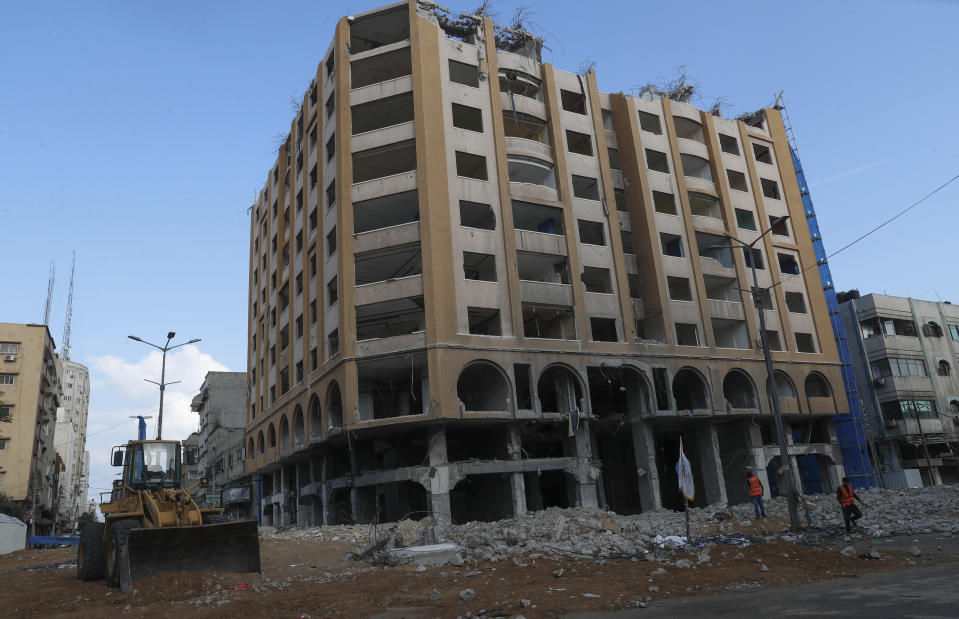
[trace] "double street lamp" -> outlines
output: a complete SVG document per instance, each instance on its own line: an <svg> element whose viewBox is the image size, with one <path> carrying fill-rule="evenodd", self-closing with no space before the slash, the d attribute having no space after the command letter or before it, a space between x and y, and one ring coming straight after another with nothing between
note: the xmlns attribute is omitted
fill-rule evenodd
<svg viewBox="0 0 959 619"><path fill-rule="evenodd" d="M161 381L158 382L147 379L143 380L159 386L160 392L159 409L157 427L157 440L161 440L162 425L163 405L165 386L171 384L175 384L181 381L165 382L165 361L167 351L186 345L202 341L199 339L194 339L170 347L170 341L176 336L175 332L171 331L167 335L167 339L166 344L162 347L142 339L134 335L129 335L128 338L148 345L162 351Z"/></svg>
<svg viewBox="0 0 959 619"><path fill-rule="evenodd" d="M790 218L787 214L772 221L769 228L764 231L751 242L747 243L738 239L727 233L723 236L742 247L751 268L753 284L751 290L752 298L758 314L760 339L764 354L775 422L780 458L782 464L783 490L786 494L791 528L798 531L799 523L796 495L793 488L794 482L790 457L788 453L771 353L768 342L763 304L763 294L770 288L759 288L756 263L753 253L753 246L772 230ZM716 248L733 248L729 245L717 245Z"/></svg>

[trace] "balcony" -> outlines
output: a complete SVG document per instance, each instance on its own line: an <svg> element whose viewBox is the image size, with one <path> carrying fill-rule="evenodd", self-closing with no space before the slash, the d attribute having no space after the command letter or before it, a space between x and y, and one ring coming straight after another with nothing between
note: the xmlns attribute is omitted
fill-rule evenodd
<svg viewBox="0 0 959 619"><path fill-rule="evenodd" d="M922 351L918 337L914 336L898 335L875 335L864 340L864 347L868 356L872 358L874 354L877 356L889 356L886 353L893 351L906 351L918 353Z"/></svg>
<svg viewBox="0 0 959 619"><path fill-rule="evenodd" d="M567 256L567 250L566 237L561 235L530 231L531 230L515 229L516 247L518 251L525 251L564 256Z"/></svg>
<svg viewBox="0 0 959 619"><path fill-rule="evenodd" d="M711 317L720 319L741 321L745 319L742 303L739 301L708 299L709 308Z"/></svg>
<svg viewBox="0 0 959 619"><path fill-rule="evenodd" d="M368 284L358 285L355 289L355 304L359 306L423 295L423 282L422 275L418 274L406 277Z"/></svg>
<svg viewBox="0 0 959 619"><path fill-rule="evenodd" d="M833 397L807 397L808 412L812 414L825 414L834 415L838 412Z"/></svg>
<svg viewBox="0 0 959 619"><path fill-rule="evenodd" d="M521 297L523 302L541 305L566 306L573 306L574 300L572 286L569 284L520 280Z"/></svg>
<svg viewBox="0 0 959 619"><path fill-rule="evenodd" d="M419 243L421 238L419 222L411 222L386 228L382 228L354 235L354 253L359 253L411 243Z"/></svg>

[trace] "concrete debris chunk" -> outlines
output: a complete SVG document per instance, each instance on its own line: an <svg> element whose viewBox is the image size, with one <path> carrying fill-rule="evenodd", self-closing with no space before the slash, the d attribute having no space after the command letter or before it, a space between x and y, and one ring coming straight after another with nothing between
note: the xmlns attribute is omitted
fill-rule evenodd
<svg viewBox="0 0 959 619"><path fill-rule="evenodd" d="M763 572L768 572L769 570L769 568L764 564L763 563L760 567L760 571Z"/></svg>
<svg viewBox="0 0 959 619"><path fill-rule="evenodd" d="M430 597L429 595L431 601L437 601L441 599L442 597L441 593L435 588L433 588L430 593Z"/></svg>
<svg viewBox="0 0 959 619"><path fill-rule="evenodd" d="M693 566L692 562L688 559L681 559L675 562L675 567L682 569L687 569Z"/></svg>
<svg viewBox="0 0 959 619"><path fill-rule="evenodd" d="M474 589L465 589L460 591L459 596L461 600L467 601L471 601L475 599L476 595Z"/></svg>
<svg viewBox="0 0 959 619"><path fill-rule="evenodd" d="M856 555L856 550L855 548L851 546L846 546L841 552L841 554L846 555L844 556L852 557Z"/></svg>
<svg viewBox="0 0 959 619"><path fill-rule="evenodd" d="M910 554L915 557L919 557L922 553L920 549L916 546L912 546L909 550Z"/></svg>

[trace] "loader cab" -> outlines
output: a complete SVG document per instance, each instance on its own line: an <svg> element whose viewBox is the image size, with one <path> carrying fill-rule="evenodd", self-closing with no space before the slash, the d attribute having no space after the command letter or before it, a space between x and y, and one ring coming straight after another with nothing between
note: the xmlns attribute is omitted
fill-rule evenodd
<svg viewBox="0 0 959 619"><path fill-rule="evenodd" d="M181 451L179 442L161 441L144 441L128 443L124 456L124 476L125 484L133 489L175 488L180 486L182 477Z"/></svg>

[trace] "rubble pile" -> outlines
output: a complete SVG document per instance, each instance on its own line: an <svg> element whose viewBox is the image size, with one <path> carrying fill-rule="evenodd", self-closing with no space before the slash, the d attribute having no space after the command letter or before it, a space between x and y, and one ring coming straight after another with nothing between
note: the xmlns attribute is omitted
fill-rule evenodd
<svg viewBox="0 0 959 619"><path fill-rule="evenodd" d="M909 535L935 533L946 533L959 534L959 487L946 485L914 489L895 489L881 490L877 488L856 492L863 502L861 506L863 517L858 524L862 532L877 537L893 535ZM843 525L841 510L834 494L817 494L804 497L814 527ZM787 500L780 497L767 502L767 512L770 517L788 518ZM800 518L805 526L805 510L800 506Z"/></svg>
<svg viewBox="0 0 959 619"><path fill-rule="evenodd" d="M682 545L686 531L683 512L661 511L625 516L595 508L549 508L519 517L493 522L473 522L451 525L429 519L377 525L347 525L279 530L267 527L261 528L261 536L316 542L338 541L354 545L353 559L369 559L373 552L388 551L446 540L462 547L465 561L512 561L517 566L545 555L609 559L657 558ZM874 537L926 533L959 533L959 487L938 486L923 489L871 490L858 493L864 502L860 532ZM723 541L734 544L781 537L798 542L797 536L768 521L754 521L752 504L740 504L732 507L716 505L689 509L690 525L694 540ZM808 509L812 529L834 529L843 525L840 509L833 494L804 496L805 506L800 506L800 519L805 527ZM770 518L788 518L787 501L780 497L766 502Z"/></svg>

